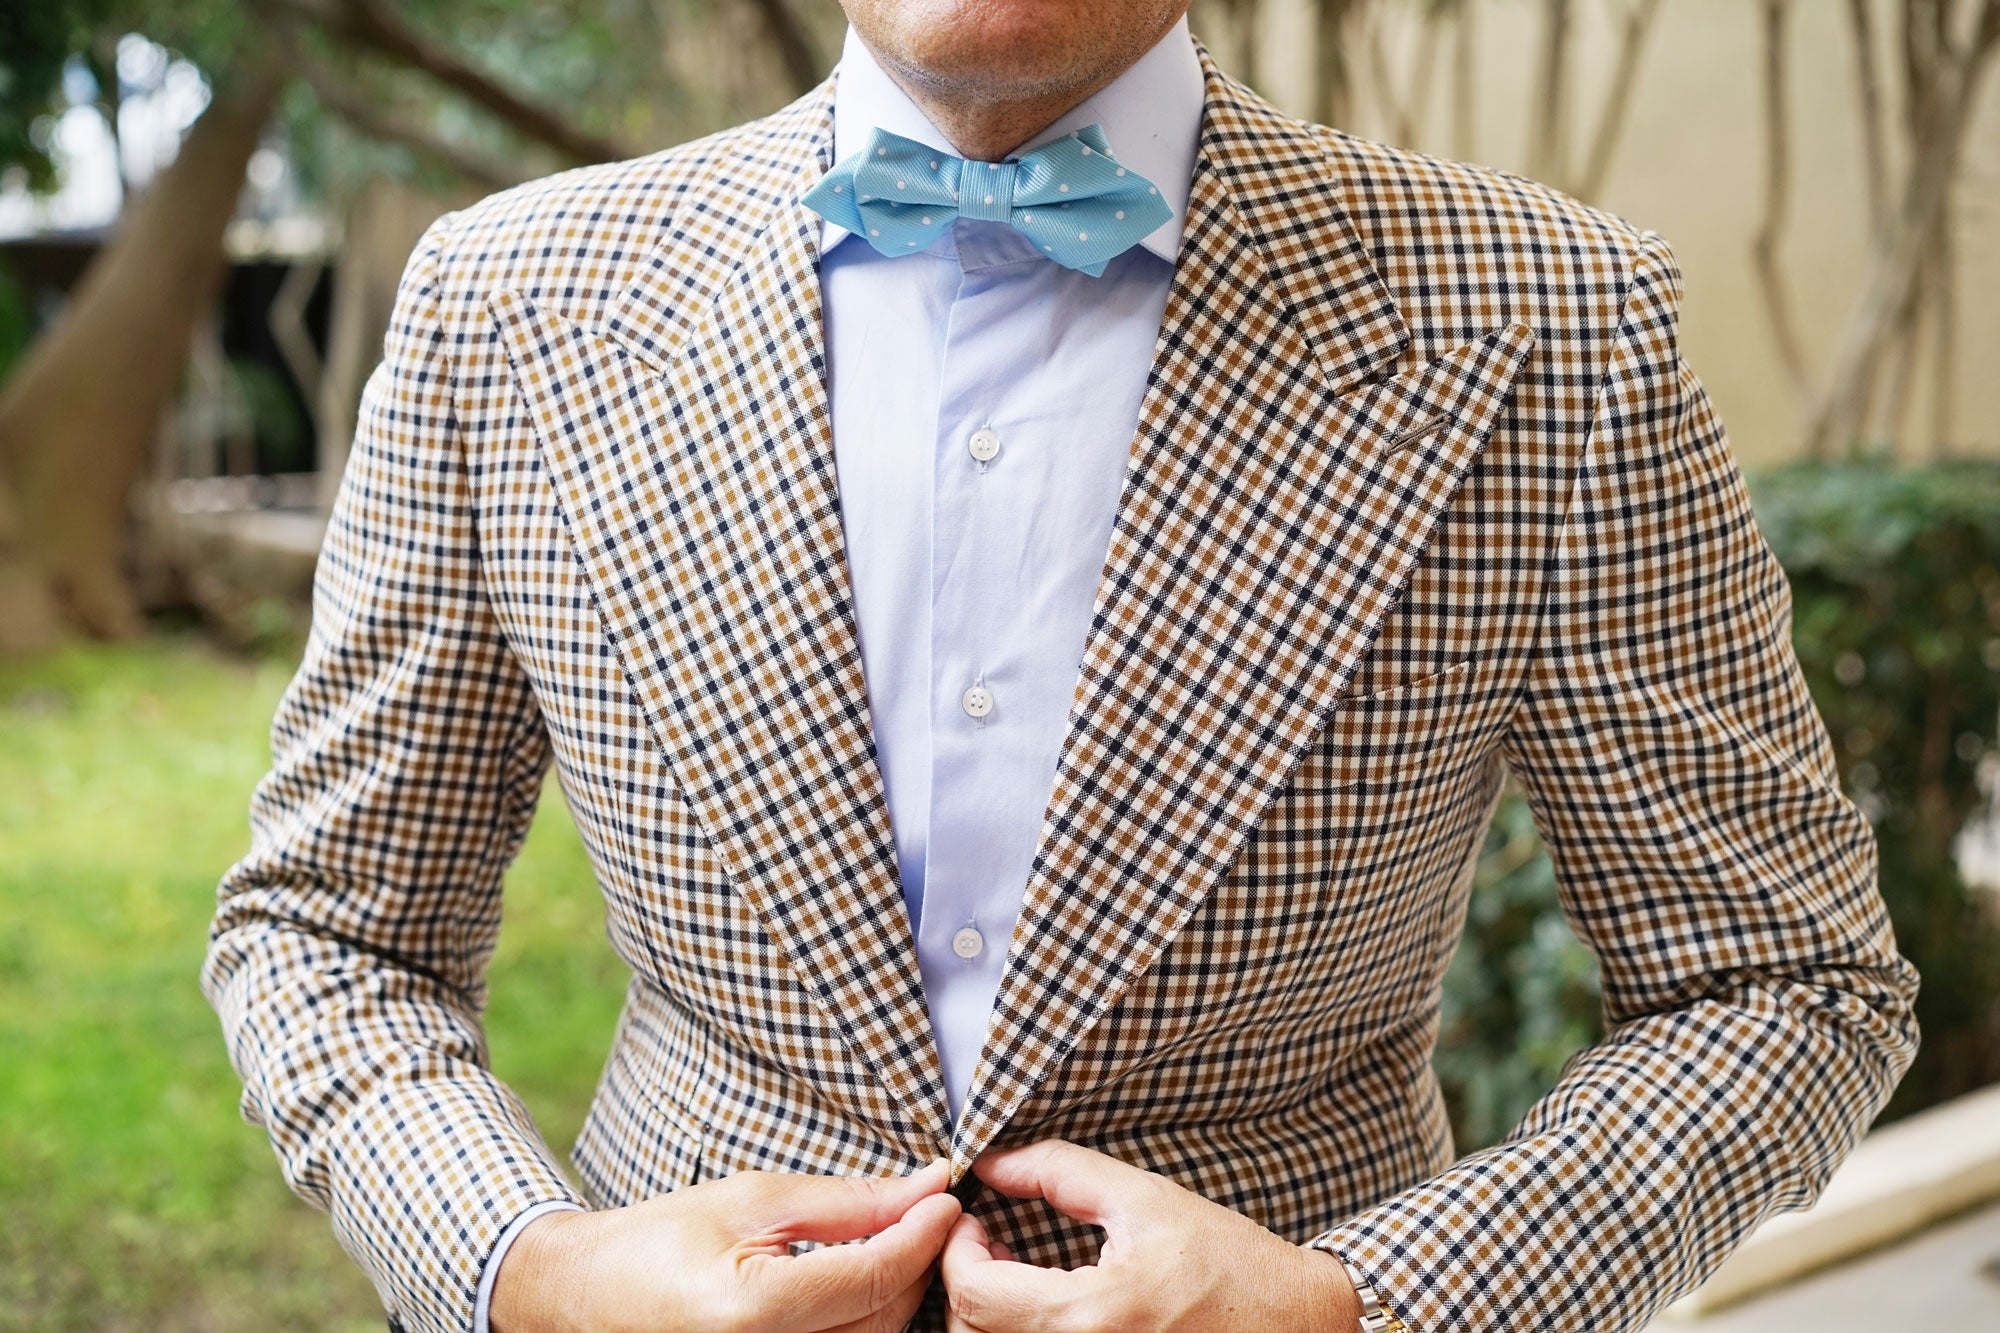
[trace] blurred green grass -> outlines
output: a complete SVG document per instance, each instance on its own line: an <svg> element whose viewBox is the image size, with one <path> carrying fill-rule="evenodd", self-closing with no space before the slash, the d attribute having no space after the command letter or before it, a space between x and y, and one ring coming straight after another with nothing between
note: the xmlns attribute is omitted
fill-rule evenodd
<svg viewBox="0 0 2000 1333"><path fill-rule="evenodd" d="M267 726L292 662L228 658L192 639L166 637L132 645L79 647L33 663L0 664L0 1220L0 1330L378 1330L384 1325L372 1287L334 1243L327 1220L287 1192L262 1131L243 1122L219 1027L196 984L218 876L247 846L247 799L267 760ZM487 1021L496 1071L520 1092L560 1156L578 1130L613 1028L627 973L603 940L601 903L583 850L551 784L526 847L509 877Z"/></svg>

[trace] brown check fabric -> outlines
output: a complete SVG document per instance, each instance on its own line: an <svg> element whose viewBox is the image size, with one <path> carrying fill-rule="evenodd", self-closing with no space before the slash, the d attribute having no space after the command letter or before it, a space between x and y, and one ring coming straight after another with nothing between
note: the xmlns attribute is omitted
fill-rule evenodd
<svg viewBox="0 0 2000 1333"><path fill-rule="evenodd" d="M957 1178L984 1148L1061 1135L1164 1174L1292 1239L1344 1254L1417 1333L1631 1329L1710 1270L1766 1214L1810 1202L1912 1058L1914 972L1893 947L1866 820L1845 797L1790 647L1788 585L1758 533L1725 435L1676 347L1677 268L1660 238L1519 178L1397 151L1283 117L1202 53L1206 108L1186 227L1030 881L964 1115L951 1123L901 897L854 627L823 375L815 216L797 201L830 164L832 79L773 116L659 154L535 181L438 220L411 259L320 561L311 644L274 724L274 767L254 796L252 849L224 880L202 983L222 1016L250 1117L409 1330L467 1329L482 1264L510 1218L544 1199L612 1207L740 1170L896 1174L948 1152ZM1608 1029L1501 1145L1457 1159L1429 1058L1475 857L1505 770L1519 777L1552 853L1568 921L1602 961ZM630 995L567 1177L516 1098L490 1075L480 1017L502 886L550 764L590 853ZM1101 1234L1042 1205L978 1191L970 1205L1025 1260L1066 1267L1093 1261Z"/></svg>

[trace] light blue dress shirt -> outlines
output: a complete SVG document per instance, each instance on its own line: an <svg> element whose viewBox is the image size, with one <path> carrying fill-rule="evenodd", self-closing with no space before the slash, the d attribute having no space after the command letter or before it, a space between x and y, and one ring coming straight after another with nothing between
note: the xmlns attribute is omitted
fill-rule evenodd
<svg viewBox="0 0 2000 1333"><path fill-rule="evenodd" d="M831 222L822 226L820 263L829 395L844 532L874 732L921 976L954 1118L958 1115L981 1047L1046 808L1182 231L1202 112L1203 73L1184 18L1131 68L1020 147L1021 152L1097 121L1119 162L1155 183L1173 216L1095 277L1055 265L1006 223L960 219L924 252L887 258ZM952 145L878 63L850 27L842 50L834 109L834 159L859 149L876 126L951 152ZM530 1220L570 1204L552 1202L524 1212L503 1233L482 1275L475 1324L485 1333L492 1281L508 1246Z"/></svg>
<svg viewBox="0 0 2000 1333"><path fill-rule="evenodd" d="M830 222L822 226L821 274L831 415L845 538L873 726L922 981L955 1118L979 1054L1046 809L1181 233L1201 114L1203 75L1184 20L1119 78L1022 146L1021 151L1099 121L1119 162L1157 184L1174 217L1094 277L1056 265L1007 223L960 218L924 252L890 258ZM951 145L849 30L841 60L834 123L836 161L861 146L876 125L949 152Z"/></svg>

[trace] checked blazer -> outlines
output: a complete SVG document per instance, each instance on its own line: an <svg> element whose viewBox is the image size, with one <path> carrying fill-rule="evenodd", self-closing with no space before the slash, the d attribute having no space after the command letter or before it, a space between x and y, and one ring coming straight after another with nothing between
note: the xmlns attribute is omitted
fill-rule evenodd
<svg viewBox="0 0 2000 1333"><path fill-rule="evenodd" d="M951 1122L902 902L851 606L826 397L811 186L830 165L832 79L771 116L662 153L531 182L438 220L411 257L320 561L310 646L274 722L274 767L254 796L252 849L224 880L203 977L245 1086L242 1105L408 1330L467 1329L482 1265L510 1219L546 1199L608 1208L737 1171L899 1174L945 1152L958 1179L985 1148L1060 1135L1163 1174L1291 1239L1344 1254L1417 1333L1628 1330L1703 1277L1760 1218L1811 1201L1912 1058L1914 973L1897 952L1877 889L1870 827L1845 797L1789 643L1789 588L1758 532L1722 428L1676 347L1677 269L1661 239L1523 179L1401 152L1282 116L1202 54L1205 110L1186 226L1025 900L963 1115ZM1601 961L1607 1030L1501 1145L1457 1159L1432 1066L1441 976L1462 931L1475 857L1507 771L1523 785L1554 860L1567 919ZM551 764L591 857L630 992L568 1176L514 1095L490 1074L480 1016L508 867ZM1098 1253L1093 1227L980 1188L968 1205L1025 1260L1074 1267Z"/></svg>

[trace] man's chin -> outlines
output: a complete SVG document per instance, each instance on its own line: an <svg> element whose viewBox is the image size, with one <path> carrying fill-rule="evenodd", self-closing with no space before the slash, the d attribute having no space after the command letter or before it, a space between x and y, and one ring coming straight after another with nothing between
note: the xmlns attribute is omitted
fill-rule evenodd
<svg viewBox="0 0 2000 1333"><path fill-rule="evenodd" d="M897 15L894 56L911 74L935 85L1023 95L1056 90L1078 77L1087 63L1086 25L1079 22L1077 0L993 0L988 4L965 0L931 0Z"/></svg>
<svg viewBox="0 0 2000 1333"><path fill-rule="evenodd" d="M913 75L939 91L955 90L987 100L1015 100L1056 92L1072 86L1085 76L1071 50L1056 44L1045 51L1022 45L1001 48L965 47L915 53L910 60Z"/></svg>

